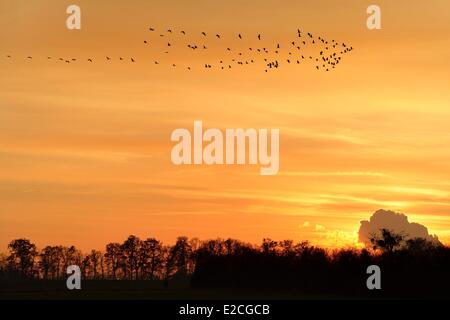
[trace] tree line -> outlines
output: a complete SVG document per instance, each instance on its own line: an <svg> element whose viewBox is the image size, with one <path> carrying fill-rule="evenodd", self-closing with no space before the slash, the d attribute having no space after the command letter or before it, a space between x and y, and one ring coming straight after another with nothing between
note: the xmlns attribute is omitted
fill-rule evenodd
<svg viewBox="0 0 450 320"><path fill-rule="evenodd" d="M0 262L0 274L2 278L66 279L66 268L70 265L79 265L84 279L127 280L166 280L179 276L189 277L192 287L268 289L284 289L308 292L332 292L336 291L354 294L368 291L364 283L367 278L366 267L374 264L379 265L383 273L383 292L400 290L409 293L429 292L439 294L447 292L450 285L450 248L439 243L434 243L420 238L408 240L403 236L382 228L378 234L373 236L365 249L347 248L330 250L312 245L308 242L295 242L291 240L276 241L265 238L259 246L232 239L220 239L201 241L195 238L179 237L174 245L165 245L157 239L151 238L143 240L131 234L123 243L108 243L103 251L93 250L85 255L73 246L47 246L40 250L28 239L15 239L8 244L8 254L3 256Z"/></svg>
<svg viewBox="0 0 450 320"><path fill-rule="evenodd" d="M50 280L62 279L67 277L66 272L67 266L76 265L80 267L84 279L134 280L145 280L168 279L177 273L187 275L192 274L195 264L195 254L199 241L185 237L179 237L174 245L168 246L156 239L150 238L143 240L131 234L123 243L108 243L104 251L92 250L88 253L84 254L74 246L47 246L40 250L29 239L15 239L8 244L8 253L0 261L0 273L3 277L16 278L30 278Z"/></svg>

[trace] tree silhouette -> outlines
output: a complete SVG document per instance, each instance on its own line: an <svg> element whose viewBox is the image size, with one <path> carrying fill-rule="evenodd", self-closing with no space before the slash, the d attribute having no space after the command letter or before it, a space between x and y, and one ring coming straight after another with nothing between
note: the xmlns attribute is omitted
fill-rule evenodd
<svg viewBox="0 0 450 320"><path fill-rule="evenodd" d="M131 234L126 241L122 245L122 251L123 257L125 261L125 278L128 274L129 279L137 279L139 270L139 254L140 248L142 244L141 240L137 237Z"/></svg>
<svg viewBox="0 0 450 320"><path fill-rule="evenodd" d="M23 277L32 277L34 272L35 257L37 256L36 246L26 239L19 239L9 242L8 249L10 254L7 259L9 266L19 271L20 275Z"/></svg>
<svg viewBox="0 0 450 320"><path fill-rule="evenodd" d="M89 265L91 268L92 277L95 279L98 278L99 271L103 274L102 269L103 271L103 256L101 252L96 250L91 250L91 252L88 257L89 261Z"/></svg>
<svg viewBox="0 0 450 320"><path fill-rule="evenodd" d="M392 252L401 245L405 237L401 234L396 234L391 231L387 229L383 228L384 229L380 229L380 235L372 235L370 241L373 246L374 251L375 250L379 249L385 252L391 253Z"/></svg>
<svg viewBox="0 0 450 320"><path fill-rule="evenodd" d="M139 267L141 270L141 274L143 278L154 279L158 278L158 274L162 272L165 256L165 249L161 242L153 238L149 238L143 241L142 242L139 253Z"/></svg>
<svg viewBox="0 0 450 320"><path fill-rule="evenodd" d="M178 238L174 246L170 248L168 255L166 267L166 278L167 278L174 274L183 275L187 275L192 269L193 260L192 262L191 260L193 252L191 244L189 242L187 237L183 236Z"/></svg>
<svg viewBox="0 0 450 320"><path fill-rule="evenodd" d="M132 234L122 243L107 243L104 253L95 249L84 255L74 247L46 246L39 252L33 243L25 239L13 240L8 246L9 254L0 259L0 278L13 279L17 277L51 280L60 280L66 277L65 271L68 265L74 264L80 266L83 279L102 279L150 281L159 281L167 287L170 281L181 283L189 281L194 288L206 287L212 289L228 288L289 290L294 292L363 294L368 291L364 285L367 265L378 264L383 271L383 278L386 283L396 283L394 287L384 287L383 292L401 292L409 294L413 292L447 292L450 285L448 270L450 266L450 248L441 244L421 239L413 239L405 240L403 235L397 234L383 228L372 241L375 250L348 248L329 250L311 245L308 241L296 242L289 240L276 241L266 238L257 246L232 239L217 239L202 241L185 237L179 237L174 245L167 246L155 238L140 239Z"/></svg>
<svg viewBox="0 0 450 320"><path fill-rule="evenodd" d="M110 243L106 245L106 251L104 255L106 264L108 269L108 270L112 276L113 279L118 279L118 275L117 272L121 265L123 256L122 249L121 245L118 243Z"/></svg>
<svg viewBox="0 0 450 320"><path fill-rule="evenodd" d="M46 246L39 255L40 259L39 264L40 269L43 274L44 279L56 279L60 278L63 267L63 248L60 246Z"/></svg>

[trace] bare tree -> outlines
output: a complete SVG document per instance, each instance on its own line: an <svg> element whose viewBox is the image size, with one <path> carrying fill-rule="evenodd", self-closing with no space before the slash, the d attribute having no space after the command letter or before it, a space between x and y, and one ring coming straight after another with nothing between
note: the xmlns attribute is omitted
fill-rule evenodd
<svg viewBox="0 0 450 320"><path fill-rule="evenodd" d="M96 250L92 250L88 257L90 261L92 276L94 279L98 278L98 274L99 268L101 271L101 266L102 254L101 252Z"/></svg>
<svg viewBox="0 0 450 320"><path fill-rule="evenodd" d="M39 262L39 268L42 274L45 279L56 279L60 278L64 264L63 247L59 246L46 246L39 254L40 261Z"/></svg>
<svg viewBox="0 0 450 320"><path fill-rule="evenodd" d="M183 236L184 237L178 237L175 245L170 248L168 255L166 266L166 276L167 278L174 274L187 275L190 271L188 267L189 265L189 260L192 255L192 247L188 240L188 238Z"/></svg>
<svg viewBox="0 0 450 320"><path fill-rule="evenodd" d="M104 255L107 268L108 272L112 272L109 274L111 275L113 279L118 279L118 275L117 272L121 264L122 258L122 248L120 244L118 243L109 243L106 247L106 251Z"/></svg>
<svg viewBox="0 0 450 320"><path fill-rule="evenodd" d="M137 237L131 234L126 241L122 245L122 250L123 256L125 260L125 265L128 270L129 279L136 279L138 278L139 264L138 265L139 259L139 251L141 244L141 240Z"/></svg>
<svg viewBox="0 0 450 320"><path fill-rule="evenodd" d="M9 254L7 261L10 268L17 270L22 277L32 277L34 274L34 270L35 260L37 253L36 246L27 239L18 239L10 242L8 246Z"/></svg>
<svg viewBox="0 0 450 320"><path fill-rule="evenodd" d="M140 248L139 259L139 265L141 270L141 274L144 278L155 279L161 274L164 262L164 248L161 242L153 238L148 238L147 240L143 241Z"/></svg>

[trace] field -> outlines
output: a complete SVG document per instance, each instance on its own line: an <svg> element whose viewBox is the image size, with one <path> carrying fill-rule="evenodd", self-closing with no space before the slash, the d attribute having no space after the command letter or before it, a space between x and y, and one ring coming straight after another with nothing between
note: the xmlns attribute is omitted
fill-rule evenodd
<svg viewBox="0 0 450 320"><path fill-rule="evenodd" d="M87 280L82 283L82 290L67 290L64 280L51 280L47 281L39 280L2 280L0 283L0 300L20 300L24 299L39 300L70 300L74 299L89 300L115 299L122 300L214 300L229 299L246 300L250 299L261 300L271 300L336 299L354 299L358 296L339 296L315 294L303 294L286 291L282 292L258 290L230 290L222 289L218 290L208 289L192 289L188 284L172 281L166 289L162 281L134 281L122 280L118 281L96 280Z"/></svg>

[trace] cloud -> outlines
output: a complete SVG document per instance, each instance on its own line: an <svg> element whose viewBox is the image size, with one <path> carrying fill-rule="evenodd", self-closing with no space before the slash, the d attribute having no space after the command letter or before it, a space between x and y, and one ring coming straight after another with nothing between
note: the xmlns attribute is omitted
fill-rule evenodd
<svg viewBox="0 0 450 320"><path fill-rule="evenodd" d="M321 225L317 224L316 223L315 228L316 231L325 230L325 227Z"/></svg>
<svg viewBox="0 0 450 320"><path fill-rule="evenodd" d="M368 244L370 242L370 238L375 234L379 233L380 229L389 229L390 231L404 235L405 239L423 238L429 241L437 242L438 240L437 236L429 234L428 230L425 226L418 223L410 222L408 221L408 217L404 214L380 209L372 214L369 221L365 220L361 221L358 234L359 236L359 242Z"/></svg>

